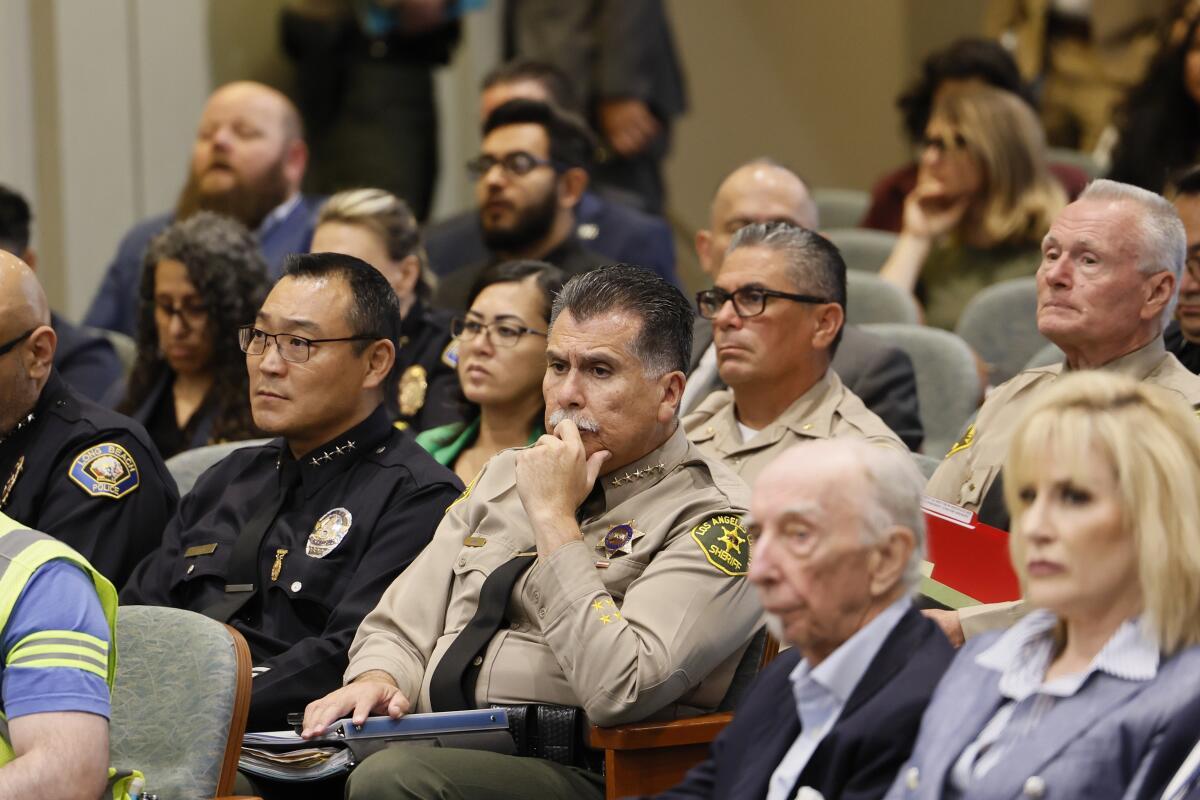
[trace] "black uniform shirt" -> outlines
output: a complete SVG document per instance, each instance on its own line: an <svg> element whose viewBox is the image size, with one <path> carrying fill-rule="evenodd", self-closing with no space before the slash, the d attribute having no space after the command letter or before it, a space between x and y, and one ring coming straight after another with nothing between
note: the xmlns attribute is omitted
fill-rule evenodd
<svg viewBox="0 0 1200 800"><path fill-rule="evenodd" d="M1193 373L1200 374L1200 345L1195 344L1184 338L1179 321L1172 321L1165 330L1164 341L1167 351L1175 355L1186 368Z"/></svg>
<svg viewBox="0 0 1200 800"><path fill-rule="evenodd" d="M430 307L418 298L402 321L395 369L398 376L398 392L392 409L401 427L414 433L462 420L463 415L458 400L458 379L456 371L456 353L451 352L451 313Z"/></svg>
<svg viewBox="0 0 1200 800"><path fill-rule="evenodd" d="M178 500L177 488L144 428L134 420L89 401L53 371L32 413L32 419L24 419L17 430L0 440L0 510L25 526L50 534L76 549L117 587L121 587L140 560L159 545L164 530L174 513Z"/></svg>
<svg viewBox="0 0 1200 800"><path fill-rule="evenodd" d="M392 581L429 542L446 509L461 492L461 482L404 434L393 428L382 405L371 416L342 435L298 459L300 483L267 530L259 548L255 596L230 621L247 639L256 668L248 728L252 730L285 729L287 712L301 712L308 703L341 686L349 644L362 619ZM158 551L141 563L121 596L122 602L179 607L200 612L223 598L235 540L260 508L276 503L280 490L281 460L294 458L282 438L264 445L239 449L205 472L182 501Z"/></svg>

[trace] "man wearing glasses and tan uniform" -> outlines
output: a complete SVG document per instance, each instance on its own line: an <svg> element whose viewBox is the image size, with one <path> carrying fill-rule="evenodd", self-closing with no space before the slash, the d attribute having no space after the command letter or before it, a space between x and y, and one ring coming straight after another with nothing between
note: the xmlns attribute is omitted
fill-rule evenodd
<svg viewBox="0 0 1200 800"><path fill-rule="evenodd" d="M720 459L749 483L781 452L802 440L844 437L863 438L880 445L906 450L901 440L844 385L830 366L843 327L846 290L845 264L836 248L819 234L784 223L754 224L743 227L734 237L714 281L715 287L697 294L699 314L712 320L718 372L728 388L712 393L682 422L690 440L707 454Z"/></svg>
<svg viewBox="0 0 1200 800"><path fill-rule="evenodd" d="M237 627L249 643L255 674L248 725L249 730L285 729L287 714L341 685L347 650L357 626L393 580L429 542L444 511L462 489L460 481L393 426L382 401L394 358L399 320L397 299L382 274L361 260L336 253L290 256L284 275L267 297L253 325L238 330L249 373L252 414L258 428L280 437L262 446L239 449L202 475L167 528L161 548L139 565L120 599L125 603L172 606L198 612Z"/></svg>

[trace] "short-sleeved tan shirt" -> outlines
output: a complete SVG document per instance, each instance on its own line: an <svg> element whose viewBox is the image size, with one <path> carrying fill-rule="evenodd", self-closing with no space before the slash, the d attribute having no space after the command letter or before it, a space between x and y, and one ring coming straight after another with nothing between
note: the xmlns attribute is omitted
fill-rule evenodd
<svg viewBox="0 0 1200 800"><path fill-rule="evenodd" d="M745 484L727 468L702 456L679 428L662 446L634 464L598 478L598 487L581 508L583 540L564 545L547 558L541 558L518 580L505 611L509 626L498 633L487 647L476 687L477 704L551 703L583 707L593 722L608 725L654 717L687 716L714 710L722 700L743 650L761 621L761 610L756 593L746 579L751 544L741 523L749 498ZM432 542L387 591L361 625L351 647L346 683L372 669L389 673L418 711L430 711L429 680L444 652L475 613L483 580L518 553L536 551L533 532L515 485L516 450L498 454L448 511ZM625 524L632 529L624 548L612 552L604 542L610 531Z"/></svg>
<svg viewBox="0 0 1200 800"><path fill-rule="evenodd" d="M768 426L744 442L735 414L734 393L729 389L713 392L691 413L684 418L683 425L690 440L711 457L719 459L751 484L766 465L792 446L804 440L848 437L865 439L876 444L909 452L897 435L852 392L846 388L836 373L830 368L825 375Z"/></svg>

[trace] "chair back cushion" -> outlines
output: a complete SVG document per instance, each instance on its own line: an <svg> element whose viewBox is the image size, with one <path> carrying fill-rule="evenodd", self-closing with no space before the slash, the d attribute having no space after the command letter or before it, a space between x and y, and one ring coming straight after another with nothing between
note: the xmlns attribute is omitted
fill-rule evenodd
<svg viewBox="0 0 1200 800"><path fill-rule="evenodd" d="M1027 361L1048 343L1037 329L1036 312L1036 278L1028 277L1004 281L985 288L976 294L964 308L956 328L956 333L973 348L988 365L990 385L998 386L1024 369Z"/></svg>
<svg viewBox="0 0 1200 800"><path fill-rule="evenodd" d="M264 444L271 440L267 438L256 439L215 444L184 451L168 459L165 463L176 483L180 496L189 492L203 472L237 449Z"/></svg>
<svg viewBox="0 0 1200 800"><path fill-rule="evenodd" d="M216 794L235 704L238 670L233 639L223 624L195 613L178 609L125 605L118 610L118 664L112 702L110 733L110 760L118 768L138 768L145 774L147 791L172 800L212 799Z"/></svg>

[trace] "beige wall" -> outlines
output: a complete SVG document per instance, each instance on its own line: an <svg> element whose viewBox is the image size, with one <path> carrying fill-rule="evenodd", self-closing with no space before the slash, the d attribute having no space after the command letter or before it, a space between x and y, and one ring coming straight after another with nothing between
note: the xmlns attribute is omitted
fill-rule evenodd
<svg viewBox="0 0 1200 800"><path fill-rule="evenodd" d="M122 233L137 219L170 206L181 182L196 118L211 86L245 76L285 86L291 72L278 51L277 0L0 0L0 106L27 110L26 122L10 124L0 142L0 181L17 185L35 200L44 278L54 304L75 317L83 312ZM907 157L893 100L926 53L978 28L983 0L666 0L689 81L692 110L676 127L674 149L667 165L671 217L679 233L680 267L689 284L700 283L691 248L693 231L706 223L708 199L720 178L741 160L767 154L793 165L815 186L868 187L874 178ZM498 0L470 17L454 64L438 76L444 173L439 182L434 214L445 214L470 204L470 192L461 165L477 147L475 91L479 78L499 58Z"/></svg>

